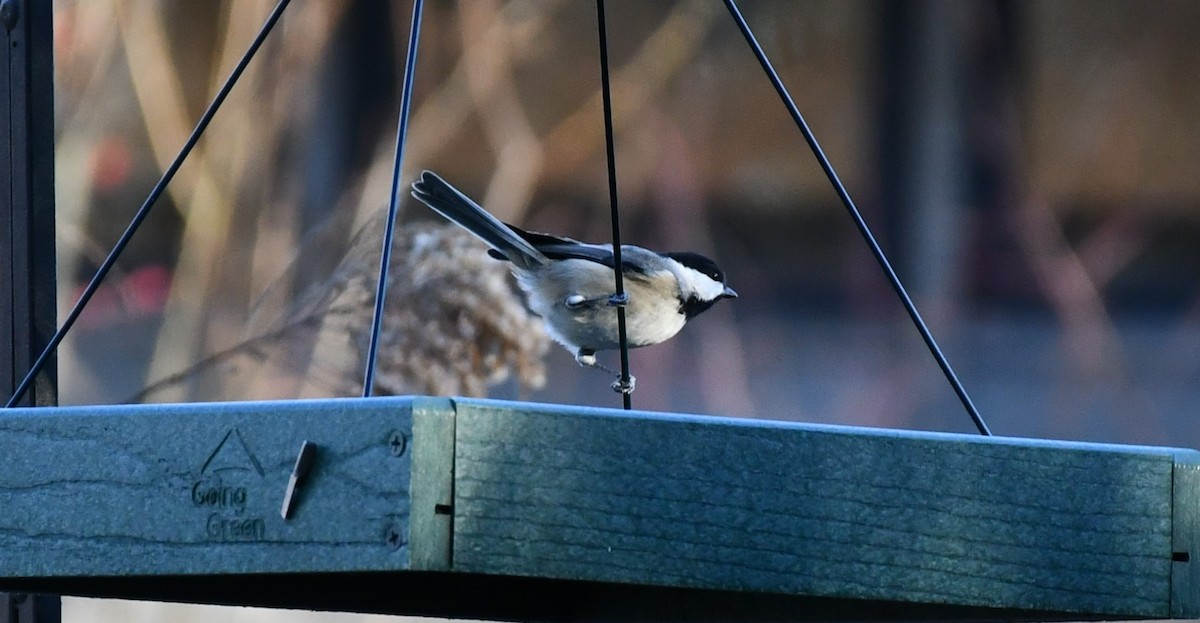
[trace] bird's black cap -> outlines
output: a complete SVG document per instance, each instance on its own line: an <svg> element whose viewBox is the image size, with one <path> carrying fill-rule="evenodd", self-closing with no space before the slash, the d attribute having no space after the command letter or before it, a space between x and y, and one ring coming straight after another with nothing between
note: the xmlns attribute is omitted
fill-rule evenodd
<svg viewBox="0 0 1200 623"><path fill-rule="evenodd" d="M700 254L692 252L671 252L664 255L675 260L688 267L702 273L720 283L725 283L725 275L714 260Z"/></svg>

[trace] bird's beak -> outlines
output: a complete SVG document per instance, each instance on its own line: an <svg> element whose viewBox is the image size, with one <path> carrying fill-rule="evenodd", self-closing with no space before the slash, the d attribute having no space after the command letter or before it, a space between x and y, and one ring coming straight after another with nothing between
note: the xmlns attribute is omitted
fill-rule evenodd
<svg viewBox="0 0 1200 623"><path fill-rule="evenodd" d="M726 286L721 296L723 298L738 298L737 292L730 287Z"/></svg>

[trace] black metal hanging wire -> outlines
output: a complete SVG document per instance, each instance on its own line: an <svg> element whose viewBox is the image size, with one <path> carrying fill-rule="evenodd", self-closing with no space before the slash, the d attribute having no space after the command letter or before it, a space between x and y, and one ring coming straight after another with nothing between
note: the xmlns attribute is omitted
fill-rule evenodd
<svg viewBox="0 0 1200 623"><path fill-rule="evenodd" d="M378 357L378 349L396 215L400 193L400 180L411 100L412 87L418 48L423 0L415 0L404 77L393 170L391 197L386 225L377 286L374 313L363 385L363 397L372 396ZM625 310L626 297L623 283L617 188L608 59L604 1L597 0L601 74L612 227L612 239L614 258L615 294L609 301L616 308L621 358L620 378L614 386L622 394L624 409L631 409L632 386L629 365Z"/></svg>
<svg viewBox="0 0 1200 623"><path fill-rule="evenodd" d="M413 85L423 9L423 0L414 0L413 9L404 75L393 165L391 193L381 255L375 302L363 386L363 397L372 397L378 357L378 349L381 330L395 225L401 191L400 185L404 151L411 105Z"/></svg>
<svg viewBox="0 0 1200 623"><path fill-rule="evenodd" d="M991 436L991 432L943 353L894 270L816 139L741 13L734 0L723 0L740 30L804 137L823 170L858 228L936 361L980 433Z"/></svg>
<svg viewBox="0 0 1200 623"><path fill-rule="evenodd" d="M204 112L189 137L172 162L163 173L123 233L104 260L69 312L61 327L57 330L7 402L5 408L14 407L22 398L47 363L102 283L136 232L194 147L218 110L288 5L291 0L280 0L267 19L250 45Z"/></svg>
<svg viewBox="0 0 1200 623"><path fill-rule="evenodd" d="M618 324L618 335L620 350L620 378L614 386L622 395L623 408L629 411L632 407L631 394L633 390L630 369L626 324L625 304L627 303L623 280L618 193L617 189L614 139L608 54L606 21L604 0L597 0L600 63L607 158L608 182L610 202L615 288L615 294L611 301L616 309Z"/></svg>

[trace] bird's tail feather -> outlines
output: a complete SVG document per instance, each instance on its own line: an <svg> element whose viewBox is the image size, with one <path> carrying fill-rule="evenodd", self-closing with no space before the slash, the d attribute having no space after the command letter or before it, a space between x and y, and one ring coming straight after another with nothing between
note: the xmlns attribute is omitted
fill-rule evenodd
<svg viewBox="0 0 1200 623"><path fill-rule="evenodd" d="M461 226L482 240L510 261L524 269L546 262L547 258L531 244L460 191L431 171L423 171L421 179L412 185L412 195L443 216Z"/></svg>

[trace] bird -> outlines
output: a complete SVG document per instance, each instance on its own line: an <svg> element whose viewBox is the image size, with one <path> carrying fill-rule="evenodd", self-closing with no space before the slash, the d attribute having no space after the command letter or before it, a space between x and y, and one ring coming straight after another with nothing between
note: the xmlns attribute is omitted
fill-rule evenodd
<svg viewBox="0 0 1200 623"><path fill-rule="evenodd" d="M549 234L533 232L502 222L434 172L426 170L412 186L412 196L487 244L492 257L509 262L518 285L525 294L529 308L542 319L549 335L572 354L579 365L615 372L597 363L596 352L621 348L616 307L625 307L627 347L637 348L661 343L677 334L685 324L721 300L739 297L727 283L725 274L713 260L693 251L661 253L635 245L621 245L621 266L625 297L615 296L615 259L612 244L592 244ZM613 389L626 393L633 392L634 378L621 379L619 374Z"/></svg>

